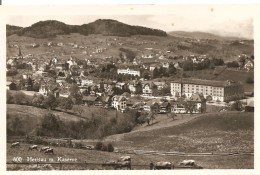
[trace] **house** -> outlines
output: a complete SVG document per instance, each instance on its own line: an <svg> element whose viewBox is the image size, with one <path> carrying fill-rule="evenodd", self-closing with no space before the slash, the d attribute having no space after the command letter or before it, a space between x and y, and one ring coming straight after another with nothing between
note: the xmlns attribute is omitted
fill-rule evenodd
<svg viewBox="0 0 260 175"><path fill-rule="evenodd" d="M124 111L126 108L126 101L127 101L125 97L123 96L116 95L112 97L112 107L113 107L117 110Z"/></svg>
<svg viewBox="0 0 260 175"><path fill-rule="evenodd" d="M83 96L83 100L82 98L83 104L90 106L91 105L99 106L102 106L103 104L102 100L100 96Z"/></svg>
<svg viewBox="0 0 260 175"><path fill-rule="evenodd" d="M154 53L150 50L146 50L142 53L141 57L143 58L147 58L150 59L154 58Z"/></svg>
<svg viewBox="0 0 260 175"><path fill-rule="evenodd" d="M163 64L162 62L162 67L168 69L170 64L168 63L170 62L164 62Z"/></svg>
<svg viewBox="0 0 260 175"><path fill-rule="evenodd" d="M179 100L175 101L172 101L171 104L171 112L173 113L180 114L187 113L187 111L184 104L183 100Z"/></svg>
<svg viewBox="0 0 260 175"><path fill-rule="evenodd" d="M252 70L254 68L254 64L253 60L249 59L247 59L246 64L245 62L244 68L248 71Z"/></svg>
<svg viewBox="0 0 260 175"><path fill-rule="evenodd" d="M143 105L143 110L145 111L159 113L160 109L160 107L159 103L153 100L151 100L147 102Z"/></svg>
<svg viewBox="0 0 260 175"><path fill-rule="evenodd" d="M136 70L128 68L126 69L117 69L117 74L126 74L135 76L139 76L140 78L140 70Z"/></svg>
<svg viewBox="0 0 260 175"><path fill-rule="evenodd" d="M206 112L206 100L202 94L196 93L192 95L188 101L194 103L195 107L195 111L201 113Z"/></svg>
<svg viewBox="0 0 260 175"><path fill-rule="evenodd" d="M162 113L163 114L171 112L171 105L168 101L164 101L160 106L159 114L160 113Z"/></svg>
<svg viewBox="0 0 260 175"><path fill-rule="evenodd" d="M149 83L144 83L142 88L143 94L143 95L150 96L152 95L153 89L154 88L157 86L152 82L147 82Z"/></svg>
<svg viewBox="0 0 260 175"><path fill-rule="evenodd" d="M133 107L135 103L136 102L132 99L128 99L126 102L126 107L132 109L133 109Z"/></svg>
<svg viewBox="0 0 260 175"><path fill-rule="evenodd" d="M162 88L169 86L164 82L153 82L155 86L157 86L158 91L159 90L164 89Z"/></svg>
<svg viewBox="0 0 260 175"><path fill-rule="evenodd" d="M60 90L58 86L51 88L50 91L55 97L55 98L59 98L60 94Z"/></svg>

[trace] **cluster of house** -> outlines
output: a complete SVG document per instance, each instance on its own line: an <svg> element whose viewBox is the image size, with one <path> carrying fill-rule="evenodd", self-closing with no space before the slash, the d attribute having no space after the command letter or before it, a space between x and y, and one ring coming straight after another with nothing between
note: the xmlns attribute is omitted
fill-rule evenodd
<svg viewBox="0 0 260 175"><path fill-rule="evenodd" d="M89 105L102 106L106 108L107 108L111 107L119 111L124 111L128 108L130 109L134 109L140 112L144 111L148 112L152 112L164 114L169 113L202 113L206 111L206 100L203 96L203 95L197 93L192 95L190 98L186 99L180 98L176 100L157 99L143 100L139 100L135 98L132 98L130 94L126 92L121 95L113 95L113 92L109 92L106 96L84 96L83 99L83 103L86 105L91 106ZM188 102L193 105L192 109L188 109L186 105L184 105Z"/></svg>

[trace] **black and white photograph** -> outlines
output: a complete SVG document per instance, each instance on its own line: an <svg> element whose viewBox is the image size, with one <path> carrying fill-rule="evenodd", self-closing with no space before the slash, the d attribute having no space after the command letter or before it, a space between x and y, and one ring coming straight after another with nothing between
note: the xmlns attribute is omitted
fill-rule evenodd
<svg viewBox="0 0 260 175"><path fill-rule="evenodd" d="M126 5L62 7L63 13L56 12L60 6L48 7L38 7L31 12L24 7L5 10L4 23L4 43L3 66L6 88L2 93L6 98L6 112L1 118L5 118L6 134L6 171L123 170L165 170L174 172L182 170L192 171L242 169L255 170L255 142L256 130L254 110L255 31L255 18L256 6L248 4L177 5Z"/></svg>

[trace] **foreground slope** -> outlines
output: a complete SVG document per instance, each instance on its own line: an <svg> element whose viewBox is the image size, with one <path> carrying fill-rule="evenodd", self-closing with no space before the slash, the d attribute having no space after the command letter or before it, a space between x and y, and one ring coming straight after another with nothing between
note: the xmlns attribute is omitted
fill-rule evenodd
<svg viewBox="0 0 260 175"><path fill-rule="evenodd" d="M225 113L209 114L204 115L186 123L176 126L168 127L159 129L129 133L124 135L117 143L123 147L146 150L161 151L184 152L188 153L205 152L254 152L254 113L230 112ZM111 140L114 137L110 137Z"/></svg>

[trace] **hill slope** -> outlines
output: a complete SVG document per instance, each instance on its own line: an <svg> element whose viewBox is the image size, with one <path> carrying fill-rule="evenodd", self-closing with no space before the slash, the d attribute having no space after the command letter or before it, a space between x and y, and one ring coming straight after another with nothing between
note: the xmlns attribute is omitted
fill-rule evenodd
<svg viewBox="0 0 260 175"><path fill-rule="evenodd" d="M146 35L163 36L167 36L166 32L162 31L163 30L154 29L138 26L133 26L122 23L115 20L107 19L100 19L88 24L84 24L80 26L78 25L68 25L64 23L57 21L53 20L41 21L36 23L29 27L22 28L22 29L16 32L20 36L26 36L36 38L45 38L56 37L56 35L61 35L73 33L79 33L84 35L97 34L107 35L114 36L123 36L123 37L135 35ZM10 28L7 28L7 29L10 34Z"/></svg>
<svg viewBox="0 0 260 175"><path fill-rule="evenodd" d="M203 39L220 40L225 40L223 39L228 40L226 39L235 40L240 38L232 37L225 37L217 35L211 33L195 31L195 32L178 31L172 31L167 33L172 36L185 38L196 39Z"/></svg>
<svg viewBox="0 0 260 175"><path fill-rule="evenodd" d="M9 35L16 34L20 29L21 31L22 27L10 25L6 25L6 36L11 36Z"/></svg>
<svg viewBox="0 0 260 175"><path fill-rule="evenodd" d="M121 141L117 144L131 148L146 150L152 150L180 152L233 152L254 151L254 113L227 112L229 113L210 114L206 114L187 123L181 125L147 131L128 133L130 134L124 134Z"/></svg>

